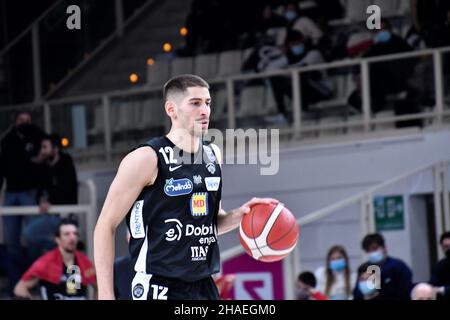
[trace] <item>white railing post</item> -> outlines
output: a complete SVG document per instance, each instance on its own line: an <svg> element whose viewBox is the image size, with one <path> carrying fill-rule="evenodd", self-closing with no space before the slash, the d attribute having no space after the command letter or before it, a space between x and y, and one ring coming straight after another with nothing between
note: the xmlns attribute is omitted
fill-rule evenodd
<svg viewBox="0 0 450 320"><path fill-rule="evenodd" d="M46 101L43 105L44 124L44 128L47 133L51 133L52 131L51 121L51 117L50 104L47 102Z"/></svg>
<svg viewBox="0 0 450 320"><path fill-rule="evenodd" d="M361 76L362 98L362 104L364 124L364 128L365 132L369 132L370 130L371 107L370 83L370 76L369 65L368 61L364 60L361 63Z"/></svg>
<svg viewBox="0 0 450 320"><path fill-rule="evenodd" d="M106 160L107 162L111 162L112 157L111 153L112 143L111 133L110 118L110 100L108 96L103 94L102 99L103 116L104 128L104 138L105 148Z"/></svg>
<svg viewBox="0 0 450 320"><path fill-rule="evenodd" d="M282 260L283 277L284 287L284 296L285 300L293 300L294 298L294 294L295 286L294 288L295 279L293 268L293 255L291 254Z"/></svg>
<svg viewBox="0 0 450 320"><path fill-rule="evenodd" d="M233 130L236 126L236 112L234 96L234 86L233 79L229 78L226 81L227 92L228 118L228 128Z"/></svg>
<svg viewBox="0 0 450 320"><path fill-rule="evenodd" d="M437 51L434 51L433 54L434 78L435 89L436 111L435 109L436 115L436 120L438 125L442 124L443 111L444 107L444 99L443 78L442 71L443 69L441 52Z"/></svg>
<svg viewBox="0 0 450 320"><path fill-rule="evenodd" d="M300 138L301 134L301 108L302 110L301 101L301 84L300 75L298 71L295 70L291 72L292 82L293 108L293 112L294 135L296 138Z"/></svg>
<svg viewBox="0 0 450 320"><path fill-rule="evenodd" d="M442 209L441 196L442 192L441 173L441 166L438 164L433 167L434 183L434 208L435 220L436 244L437 252L439 259L443 258L443 255L440 249L439 240L440 236L443 232Z"/></svg>
<svg viewBox="0 0 450 320"><path fill-rule="evenodd" d="M41 100L42 94L41 71L40 51L39 42L40 44L39 37L39 26L37 22L32 26L32 38L31 36L32 44L32 53L33 73L34 95L34 101L37 102Z"/></svg>
<svg viewBox="0 0 450 320"><path fill-rule="evenodd" d="M443 205L444 225L445 231L450 231L450 203L449 195L450 197L449 190L449 162L443 162L442 164L442 168L443 198Z"/></svg>
<svg viewBox="0 0 450 320"><path fill-rule="evenodd" d="M123 25L124 21L123 8L123 4L122 0L115 0L115 13L116 27L116 31L119 38L123 36Z"/></svg>

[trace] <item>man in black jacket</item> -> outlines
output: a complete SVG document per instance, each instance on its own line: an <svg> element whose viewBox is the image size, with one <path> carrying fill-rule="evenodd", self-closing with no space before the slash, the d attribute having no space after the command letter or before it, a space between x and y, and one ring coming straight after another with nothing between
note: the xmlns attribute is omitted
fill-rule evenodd
<svg viewBox="0 0 450 320"><path fill-rule="evenodd" d="M434 272L431 279L430 283L438 288L437 290L439 294L438 299L442 298L450 300L450 230L442 234L440 238L440 244L446 257L439 261L435 268Z"/></svg>
<svg viewBox="0 0 450 320"><path fill-rule="evenodd" d="M40 172L41 187L38 191L37 199L42 215L32 218L26 226L24 230L23 235L29 246L29 255L31 260L40 256L44 251L52 249L56 246L53 235L60 221L59 215L49 215L48 212L50 205L76 204L78 196L78 187L76 171L72 159L69 154L62 151L61 140L59 136L54 134L45 137L42 141L39 156L41 163L41 168Z"/></svg>
<svg viewBox="0 0 450 320"><path fill-rule="evenodd" d="M5 179L6 183L6 189L4 203L5 206L19 206L36 205L36 195L39 179L37 179L39 169L36 163L42 137L44 133L40 128L32 123L30 112L20 111L16 115L14 124L1 141L1 162L2 174L0 174L1 180ZM18 215L13 215L9 216L3 216L4 236L7 252L7 269L10 293L19 279L25 267L20 241L21 231L24 216Z"/></svg>

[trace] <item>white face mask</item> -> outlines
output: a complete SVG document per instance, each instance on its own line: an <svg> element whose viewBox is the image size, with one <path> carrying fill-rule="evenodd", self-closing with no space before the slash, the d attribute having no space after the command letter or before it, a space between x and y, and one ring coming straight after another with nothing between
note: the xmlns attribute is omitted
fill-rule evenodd
<svg viewBox="0 0 450 320"><path fill-rule="evenodd" d="M379 249L380 250L374 251L368 254L368 261L375 264L380 263L384 258L384 254L383 250Z"/></svg>

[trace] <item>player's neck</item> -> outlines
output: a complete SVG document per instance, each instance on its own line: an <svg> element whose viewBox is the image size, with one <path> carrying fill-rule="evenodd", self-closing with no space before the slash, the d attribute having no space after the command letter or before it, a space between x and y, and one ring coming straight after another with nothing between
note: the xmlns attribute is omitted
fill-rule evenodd
<svg viewBox="0 0 450 320"><path fill-rule="evenodd" d="M198 137L186 134L178 134L177 135L176 130L171 130L166 136L167 138L173 142L176 146L184 151L191 153L194 153L198 150L200 142L200 138Z"/></svg>
<svg viewBox="0 0 450 320"><path fill-rule="evenodd" d="M73 252L68 252L62 248L60 247L59 246L59 251L60 251L62 256L63 262L66 266L69 266L74 264L74 257L75 257Z"/></svg>

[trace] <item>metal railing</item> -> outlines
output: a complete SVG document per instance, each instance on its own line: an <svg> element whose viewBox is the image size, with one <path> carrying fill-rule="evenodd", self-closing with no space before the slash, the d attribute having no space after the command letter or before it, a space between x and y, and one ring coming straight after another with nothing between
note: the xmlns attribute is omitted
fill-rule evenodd
<svg viewBox="0 0 450 320"><path fill-rule="evenodd" d="M450 47L445 47L369 58L346 60L309 66L271 71L261 73L245 74L212 79L208 82L212 85L220 85L225 87L226 104L228 109L226 115L227 128L236 128L239 118L238 113L239 109L236 107L237 87L240 83L252 80L267 80L275 76L281 76L290 77L292 88L292 107L293 125L280 128L280 133L293 139L299 139L309 132L317 132L324 130L338 129L342 132L358 127L361 133L371 133L375 126L409 120L423 120L427 122L423 126L441 126L445 118L450 116L450 108L446 107L444 99L445 91L442 66L443 54L450 55ZM422 112L375 118L371 110L370 85L370 64L395 60L418 58L428 57L432 59L434 76L434 105L431 110L423 110ZM300 91L302 74L313 71L329 71L337 68L359 67L361 76L362 110L360 119L351 119L343 122L311 124L305 125L303 119L305 115L301 102L302 92ZM63 112L63 107L71 107L75 104L93 105L86 107L87 115L85 121L97 124L101 121L102 127L98 137L101 141L99 148L89 150L90 146L81 151L89 156L90 152L96 153L104 156L104 161L111 161L113 152L122 152L119 146L114 145L115 139L113 135L113 131L119 130L112 121L112 116L120 109L129 107L131 115L134 111L126 102L119 106L112 107L112 103L119 99L126 100L141 99L145 95L153 95L161 98L162 86L144 86L123 90L118 90L107 93L48 100L42 103L36 103L17 105L1 108L0 112L10 112L14 110L32 108L41 114L46 131L51 132L58 124L64 132L58 132L66 136L72 136L73 132L68 131L70 127L62 121L54 116L57 112L69 114L69 112ZM95 117L93 111L97 108L102 108L101 120ZM162 99L153 104L153 108L162 108ZM148 101L143 100L140 107L150 108ZM129 127L133 128L132 122ZM446 93L450 94L450 90Z"/></svg>
<svg viewBox="0 0 450 320"><path fill-rule="evenodd" d="M97 191L93 180L79 181L80 186L86 189L89 197L88 204L68 205L51 205L48 214L69 215L67 214L85 215L86 221L86 229L80 233L85 234L86 252L89 258L93 261L93 235L94 229L97 219ZM41 214L38 206L0 206L0 216L9 215L37 215Z"/></svg>
<svg viewBox="0 0 450 320"><path fill-rule="evenodd" d="M439 238L444 229L450 231L449 182L449 168L450 160L445 160L424 165L388 180L373 187L308 214L297 219L297 222L300 228L312 223L317 222L336 213L338 211L352 205L360 205L360 232L361 238L369 233L376 232L374 210L373 205L374 195L387 187L392 186L416 175L428 171L432 171L433 176L434 214L436 237L436 247L440 258L444 257L443 256L439 246ZM299 246L296 246L292 253L283 260L283 277L286 299L293 299L294 289L294 280L301 271L301 258ZM240 244L221 253L222 263L246 252ZM364 260L363 254L360 261Z"/></svg>

